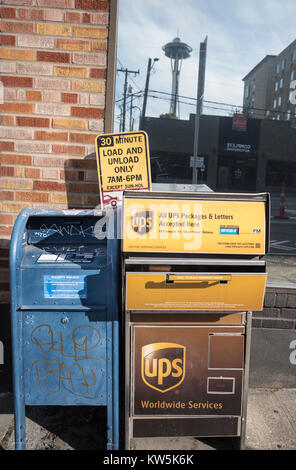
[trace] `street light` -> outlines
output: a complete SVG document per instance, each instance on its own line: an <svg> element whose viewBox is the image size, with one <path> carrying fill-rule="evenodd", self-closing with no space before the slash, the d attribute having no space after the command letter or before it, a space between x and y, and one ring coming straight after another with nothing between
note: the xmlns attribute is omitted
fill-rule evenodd
<svg viewBox="0 0 296 470"><path fill-rule="evenodd" d="M154 58L152 63L152 59L150 57L148 61L147 71L145 88L144 95L142 112L141 123L141 129L144 130L144 125L146 109L148 92L150 76L150 73L154 65L154 63L158 61L160 59L158 58Z"/></svg>

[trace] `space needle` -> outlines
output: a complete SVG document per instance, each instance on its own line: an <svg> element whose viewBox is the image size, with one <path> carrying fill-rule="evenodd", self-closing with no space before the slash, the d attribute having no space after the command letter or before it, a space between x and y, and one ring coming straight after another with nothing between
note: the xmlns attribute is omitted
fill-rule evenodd
<svg viewBox="0 0 296 470"><path fill-rule="evenodd" d="M162 49L167 57L171 59L172 81L172 86L170 108L170 113L176 116L179 115L179 97L178 99L179 81L180 73L183 59L185 59L189 57L192 50L190 46L180 40L177 36L173 41L168 43L162 47ZM178 113L176 112L178 107Z"/></svg>

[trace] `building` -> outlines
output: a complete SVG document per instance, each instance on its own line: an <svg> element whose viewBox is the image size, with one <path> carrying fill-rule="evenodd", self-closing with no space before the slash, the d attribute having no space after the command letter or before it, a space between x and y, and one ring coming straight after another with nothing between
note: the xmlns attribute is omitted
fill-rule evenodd
<svg viewBox="0 0 296 470"><path fill-rule="evenodd" d="M0 338L6 352L9 335L9 244L14 221L21 210L27 206L44 209L93 208L99 203L96 160L95 155L95 139L98 134L113 131L114 87L115 78L118 0L2 0L0 9L1 17L0 82L2 95L0 102L0 174L1 178L0 197ZM9 360L6 354L4 373L0 364L0 393L5 380L5 370L9 369Z"/></svg>
<svg viewBox="0 0 296 470"><path fill-rule="evenodd" d="M268 55L260 62L243 78L244 84L244 93L243 102L244 110L251 116L255 118L264 118L280 120L290 120L293 127L296 127L296 104L295 99L290 99L295 87L292 83L296 78L296 40L295 40L278 55Z"/></svg>
<svg viewBox="0 0 296 470"><path fill-rule="evenodd" d="M200 121L200 137L198 153L199 158L198 167L198 183L206 183L213 191L235 191L242 192L263 191L280 192L281 183L285 182L288 191L295 191L296 185L296 129L292 128L289 121L247 118L244 129L238 130L233 117L227 117L208 115L202 115ZM145 129L149 136L151 166L153 182L192 183L192 165L191 160L193 153L195 115L191 115L189 120L179 120L160 118L146 118Z"/></svg>

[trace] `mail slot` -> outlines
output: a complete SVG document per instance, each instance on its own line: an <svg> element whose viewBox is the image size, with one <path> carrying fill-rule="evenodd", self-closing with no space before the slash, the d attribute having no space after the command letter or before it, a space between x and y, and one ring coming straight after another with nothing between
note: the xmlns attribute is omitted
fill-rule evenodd
<svg viewBox="0 0 296 470"><path fill-rule="evenodd" d="M116 221L116 214L91 211L41 211L28 208L22 211L16 221L12 235L10 255L13 362L16 449L26 449L25 410L26 405L89 406L107 406L106 445L109 449L118 448L119 437L118 410L118 291L118 242L103 231L111 217Z"/></svg>
<svg viewBox="0 0 296 470"><path fill-rule="evenodd" d="M126 309L134 311L157 311L161 310L174 311L216 311L227 310L231 311L252 310L261 310L263 306L266 278L266 273L230 273L226 274L212 273L197 274L185 273L180 274L172 273L142 273L126 272Z"/></svg>
<svg viewBox="0 0 296 470"><path fill-rule="evenodd" d="M126 447L140 449L144 438L153 437L230 437L238 439L240 447L244 449L247 403L252 311L262 310L266 283L266 266L263 257L269 247L269 194L184 193L132 192L126 191L123 198L122 241L123 263L123 310L125 314L126 358Z"/></svg>

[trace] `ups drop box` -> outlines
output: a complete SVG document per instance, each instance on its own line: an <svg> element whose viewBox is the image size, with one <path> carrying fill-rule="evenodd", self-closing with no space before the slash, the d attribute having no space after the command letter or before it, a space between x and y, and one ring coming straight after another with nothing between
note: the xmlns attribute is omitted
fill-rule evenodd
<svg viewBox="0 0 296 470"><path fill-rule="evenodd" d="M122 242L123 264L123 307L125 314L126 348L126 409L130 411L126 417L126 447L140 448L141 438L153 437L192 436L198 437L225 436L238 437L243 449L245 436L252 310L262 310L267 276L263 256L269 249L269 219L270 203L268 194L129 192L124 192L122 214L123 238Z"/></svg>

